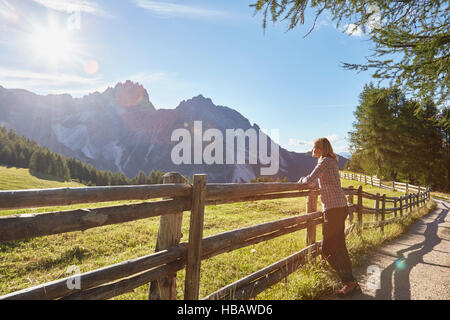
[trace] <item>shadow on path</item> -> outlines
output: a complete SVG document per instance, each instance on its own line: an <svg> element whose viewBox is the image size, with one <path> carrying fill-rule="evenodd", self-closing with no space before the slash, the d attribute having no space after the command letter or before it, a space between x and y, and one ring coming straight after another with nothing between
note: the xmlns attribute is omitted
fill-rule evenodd
<svg viewBox="0 0 450 320"><path fill-rule="evenodd" d="M419 233L426 238L421 242L396 252L397 256L397 260L395 261L381 272L381 289L377 290L376 293L375 299L384 299L407 300L411 300L410 276L411 270L420 263L424 263L423 256L432 251L435 246L439 244L442 240L438 235L438 230L439 224L444 223L450 207L442 202L440 203L447 209L442 209L435 220L426 224L425 223L426 229L424 233ZM424 221L420 221L415 227L416 228L424 225ZM394 279L394 293L392 290L392 279Z"/></svg>

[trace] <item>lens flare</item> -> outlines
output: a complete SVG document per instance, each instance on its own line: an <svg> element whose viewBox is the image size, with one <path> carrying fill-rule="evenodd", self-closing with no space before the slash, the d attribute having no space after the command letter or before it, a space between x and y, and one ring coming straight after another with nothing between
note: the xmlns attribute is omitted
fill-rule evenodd
<svg viewBox="0 0 450 320"><path fill-rule="evenodd" d="M98 72L99 68L98 62L95 60L87 60L84 66L84 70L86 74L90 75L94 75Z"/></svg>
<svg viewBox="0 0 450 320"><path fill-rule="evenodd" d="M397 270L401 270L400 271L405 269L406 267L406 260L404 259L400 259L395 261L395 266Z"/></svg>

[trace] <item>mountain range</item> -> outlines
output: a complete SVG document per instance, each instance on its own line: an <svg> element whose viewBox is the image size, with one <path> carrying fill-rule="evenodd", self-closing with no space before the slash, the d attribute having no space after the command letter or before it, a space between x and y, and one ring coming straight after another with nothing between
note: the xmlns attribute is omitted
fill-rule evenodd
<svg viewBox="0 0 450 320"><path fill-rule="evenodd" d="M267 167L259 162L249 165L249 159L252 155L247 142L243 150L239 150L239 144L232 151L235 160L239 151L245 155L246 164L174 164L172 157L172 149L180 142L170 139L175 129L185 129L194 136L194 121L201 121L203 130L218 129L225 138L227 129L253 130L260 133L259 125L251 123L237 111L228 107L215 105L212 100L201 95L183 101L174 109L156 109L151 102L147 90L139 84L128 81L107 89L102 93L96 92L77 99L68 94L52 95L38 95L23 89L7 89L0 86L0 124L9 129L15 129L17 133L33 140L55 152L87 162L102 170L120 171L129 177L133 177L141 170L148 174L151 170L176 171L189 176L195 173L207 173L209 182L247 182L251 179L260 176L261 168ZM314 167L318 160L311 157L311 153L295 153L279 147L279 170L276 176L281 178L288 177L290 181L297 181L299 177L307 175ZM339 165L342 169L348 159L340 156ZM268 141L274 143L269 136Z"/></svg>

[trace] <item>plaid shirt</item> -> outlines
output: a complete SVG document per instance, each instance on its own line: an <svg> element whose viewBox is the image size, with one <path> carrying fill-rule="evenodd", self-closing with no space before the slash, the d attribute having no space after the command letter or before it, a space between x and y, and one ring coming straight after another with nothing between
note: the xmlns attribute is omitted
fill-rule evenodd
<svg viewBox="0 0 450 320"><path fill-rule="evenodd" d="M341 186L338 164L332 157L324 157L319 159L318 163L312 172L308 176L300 178L298 183L305 184L315 188L320 187L320 192L323 210L334 208L338 208L347 206L347 201Z"/></svg>

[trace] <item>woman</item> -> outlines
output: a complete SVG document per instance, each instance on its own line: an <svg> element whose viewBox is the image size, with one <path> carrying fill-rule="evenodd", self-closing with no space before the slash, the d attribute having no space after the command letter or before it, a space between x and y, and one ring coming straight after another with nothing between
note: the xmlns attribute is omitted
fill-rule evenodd
<svg viewBox="0 0 450 320"><path fill-rule="evenodd" d="M312 156L318 158L318 164L308 176L300 178L298 184L305 184L311 187L319 187L324 214L323 231L322 255L339 275L342 282L342 289L335 291L339 295L346 295L360 290L359 286L352 274L352 268L345 241L345 220L348 214L348 208L345 195L341 187L338 164L337 158L328 139L324 138L319 138L314 143L314 147L312 151Z"/></svg>

